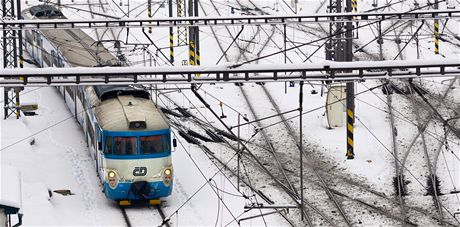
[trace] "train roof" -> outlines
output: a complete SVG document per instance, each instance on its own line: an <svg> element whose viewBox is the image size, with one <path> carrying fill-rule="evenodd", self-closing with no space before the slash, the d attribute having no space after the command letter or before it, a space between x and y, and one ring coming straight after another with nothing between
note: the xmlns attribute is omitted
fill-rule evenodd
<svg viewBox="0 0 460 227"><path fill-rule="evenodd" d="M119 59L100 43L96 41L91 37L80 29L48 29L39 31L52 43L55 48L59 50L66 61L73 67L79 66L84 67L111 66L115 66L119 65ZM22 15L27 19L67 19L56 7L49 5L37 5L22 11Z"/></svg>
<svg viewBox="0 0 460 227"><path fill-rule="evenodd" d="M129 86L118 85L118 86L105 85L103 86L88 86L86 90L90 104L95 106L95 115L98 120L99 124L103 130L112 131L148 131L168 129L170 128L168 121L160 109L158 109L150 98L149 92Z"/></svg>
<svg viewBox="0 0 460 227"><path fill-rule="evenodd" d="M120 95L114 98L107 99L103 101L94 109L99 123L103 130L112 131L146 131L161 130L170 128L169 124L163 114L154 104L152 100L140 97L135 97L131 95Z"/></svg>
<svg viewBox="0 0 460 227"><path fill-rule="evenodd" d="M150 95L148 91L142 90L137 89L130 86L117 86L105 85L103 86L93 86L96 94L101 101L111 98L113 98L119 95L131 95L135 97L139 97L149 99Z"/></svg>
<svg viewBox="0 0 460 227"><path fill-rule="evenodd" d="M81 30L77 29L73 30L63 29L59 29L55 30L43 30L42 33L46 36L49 41L53 43L55 47L59 49L63 56L70 65L74 67L78 66L85 67L95 67L103 65L118 65L118 59L107 49Z"/></svg>
<svg viewBox="0 0 460 227"><path fill-rule="evenodd" d="M58 16L56 17L63 16L62 12L55 7L50 5L36 5L38 6L33 6L30 8L29 9L30 14L33 16L38 18L43 17L53 17Z"/></svg>

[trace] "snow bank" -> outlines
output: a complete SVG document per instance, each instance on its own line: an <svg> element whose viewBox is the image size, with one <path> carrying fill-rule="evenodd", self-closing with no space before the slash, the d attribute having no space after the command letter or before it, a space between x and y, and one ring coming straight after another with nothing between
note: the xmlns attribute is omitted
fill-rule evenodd
<svg viewBox="0 0 460 227"><path fill-rule="evenodd" d="M1 176L0 181L0 207L5 208L6 212L11 214L16 213L20 210L22 205L21 190L21 186L20 175L19 171L15 168L10 166L4 165L0 165L0 172Z"/></svg>

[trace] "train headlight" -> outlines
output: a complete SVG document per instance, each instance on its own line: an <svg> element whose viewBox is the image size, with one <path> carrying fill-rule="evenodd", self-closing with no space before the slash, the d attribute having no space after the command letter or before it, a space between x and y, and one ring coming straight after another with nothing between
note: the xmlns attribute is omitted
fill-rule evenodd
<svg viewBox="0 0 460 227"><path fill-rule="evenodd" d="M172 170L168 168L164 170L164 174L166 177L170 177L172 174Z"/></svg>
<svg viewBox="0 0 460 227"><path fill-rule="evenodd" d="M116 174L114 171L109 171L108 174L108 178L115 178Z"/></svg>
<svg viewBox="0 0 460 227"><path fill-rule="evenodd" d="M116 176L117 176L116 172L112 170L111 170L107 173L108 183L110 187L110 188L114 189L116 188L118 184L118 180Z"/></svg>
<svg viewBox="0 0 460 227"><path fill-rule="evenodd" d="M166 186L170 186L172 181L172 170L169 166L168 168L165 168L163 172L163 182L165 185Z"/></svg>

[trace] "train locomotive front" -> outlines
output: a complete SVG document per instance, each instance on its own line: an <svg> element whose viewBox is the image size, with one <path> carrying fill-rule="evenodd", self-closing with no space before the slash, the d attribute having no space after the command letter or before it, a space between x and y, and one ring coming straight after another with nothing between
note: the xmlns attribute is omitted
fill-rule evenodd
<svg viewBox="0 0 460 227"><path fill-rule="evenodd" d="M149 92L128 86L61 86L57 88L72 113L83 128L90 153L103 186L103 190L107 198L118 201L122 205L128 205L134 200L149 200L151 204L159 204L159 198L166 197L171 194L173 185L173 171L171 157L171 128L166 118L159 108L151 100ZM51 30L34 30L26 31L24 47L39 67L99 67L105 65L120 66L120 59L81 30L77 29L55 29ZM55 6L45 5L38 5L25 10L21 12L25 19L67 19Z"/></svg>
<svg viewBox="0 0 460 227"><path fill-rule="evenodd" d="M100 138L98 147L102 150L101 172L105 196L118 201L143 200L151 200L153 204L159 198L171 195L173 180L172 176L173 172L171 157L171 129L164 115L154 104L150 99L148 92L133 89L129 87L111 86L93 86L87 88L85 93L97 96L94 114L97 120Z"/></svg>

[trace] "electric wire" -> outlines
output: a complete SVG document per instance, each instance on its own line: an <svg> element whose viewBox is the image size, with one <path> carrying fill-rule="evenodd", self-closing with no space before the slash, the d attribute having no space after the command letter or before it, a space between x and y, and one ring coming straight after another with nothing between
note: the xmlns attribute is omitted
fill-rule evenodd
<svg viewBox="0 0 460 227"><path fill-rule="evenodd" d="M184 98L186 98L188 102L192 105L203 118L204 120L205 118L207 122L208 121L208 124L211 124L208 120L199 110L191 101L186 95L182 93ZM250 180L249 175L248 176L246 171L246 173L248 182L251 188L253 188L253 186ZM245 168L244 163L242 160L243 168ZM250 138L252 138L257 134L255 134ZM247 144L250 140L249 140L245 143ZM235 153L236 156L239 153ZM229 180L228 178L229 182L232 182ZM234 158L234 156L231 157ZM236 219L235 220L236 222Z"/></svg>
<svg viewBox="0 0 460 227"><path fill-rule="evenodd" d="M204 179L205 179L205 183L204 183L185 201L173 212L165 219L170 219L173 215L181 209L196 195L207 185L210 185L210 181L221 172L224 167L224 166L220 168L209 178L206 177L206 176L194 159L189 151L185 147L179 139L179 142L184 150L187 154ZM222 202L232 217L232 218L236 220L236 218L230 209L223 200L217 191L211 186L210 186L213 190L213 192L217 195L218 199ZM227 162L227 163L231 161L236 155L235 153Z"/></svg>
<svg viewBox="0 0 460 227"><path fill-rule="evenodd" d="M250 185L251 185L249 175L248 175L244 165L244 163L242 160L243 167L245 170L247 177L247 179ZM236 154L231 157L231 159L225 164L227 164L239 153L234 153ZM225 176L225 173L224 175L227 179L233 186L236 190L236 187L232 184L234 183L231 183L230 179ZM218 170L222 173L223 173L222 170L226 165L222 165L224 166ZM189 99L189 103L193 105L194 105L194 104L190 102L190 101ZM247 196L244 196L244 193L243 196L243 197L247 198ZM235 221L237 221L235 217L234 220ZM246 143L247 143L250 141L248 140ZM255 134L254 134L252 138L251 139L253 138ZM198 110L197 108L198 112L201 112ZM223 201L223 200L221 201L225 204ZM264 219L264 222L266 225L265 221ZM251 188L253 188L252 185ZM255 198L256 200L258 199L256 198ZM188 99L186 96L185 97ZM212 177L213 178L215 175ZM263 219L263 216L262 217Z"/></svg>
<svg viewBox="0 0 460 227"><path fill-rule="evenodd" d="M417 123L416 123L412 121L402 113L398 110L394 108L391 109L401 116L401 118L396 116L397 118L405 121L412 124L412 125L417 126ZM437 137L437 133L426 130L427 134L431 136L433 138L439 141L441 141L442 140ZM374 92L371 91L374 95L384 103L387 105L389 104ZM363 86L367 88L368 87L364 84L362 84ZM453 140L452 142L454 142Z"/></svg>
<svg viewBox="0 0 460 227"><path fill-rule="evenodd" d="M406 170L415 180L421 186L426 190L429 190L423 184L415 175L415 174L410 171L401 161L397 159L393 153L391 151L370 129L363 121L361 121L360 117L358 117L355 113L355 117L361 124L372 136L376 140L377 140L380 145L384 148L386 148L384 150L388 152L395 160L397 163L398 161L401 166L401 168ZM459 222L454 215L450 212L448 208L441 204L440 205L441 207L453 217L458 222ZM341 105L345 106L345 104L342 100L337 97L336 98L343 104Z"/></svg>
<svg viewBox="0 0 460 227"><path fill-rule="evenodd" d="M338 100L333 102L329 104L322 105L312 109L302 112L302 115L308 114L326 107L333 104L340 102L345 99L341 99L343 100ZM382 85L378 85L369 89L355 94L354 98L355 97L362 94L366 93L374 89L384 86L383 83ZM276 122L258 129L259 130L263 130L263 129L271 127L278 124L283 123L283 121L280 121ZM293 116L286 119L286 121L294 119L299 117L300 115L301 114L297 114ZM269 118L278 116L278 114L276 115L272 115L268 117L265 117L264 120ZM292 111L287 111L289 112L293 112L296 110L290 110ZM242 124L239 126L243 125L245 124Z"/></svg>
<svg viewBox="0 0 460 227"><path fill-rule="evenodd" d="M286 49L286 51L290 51L306 45L321 41L327 39L332 38L337 35L345 34L347 32L356 30L370 25L379 23L380 22L394 18L394 16L391 16L386 18L366 23L368 24L357 26L351 29L347 29L344 31L339 31L331 35L325 36L327 37L322 37L312 41L303 44L297 45L294 46ZM234 64L231 68L236 68L241 66L245 64L251 63L256 61L283 53L285 51L278 51L260 57L248 60L244 62ZM434 4L435 3L427 3L429 4L406 11L402 14L402 15L421 9L428 7ZM447 0L445 0L441 0L438 2L443 2Z"/></svg>

